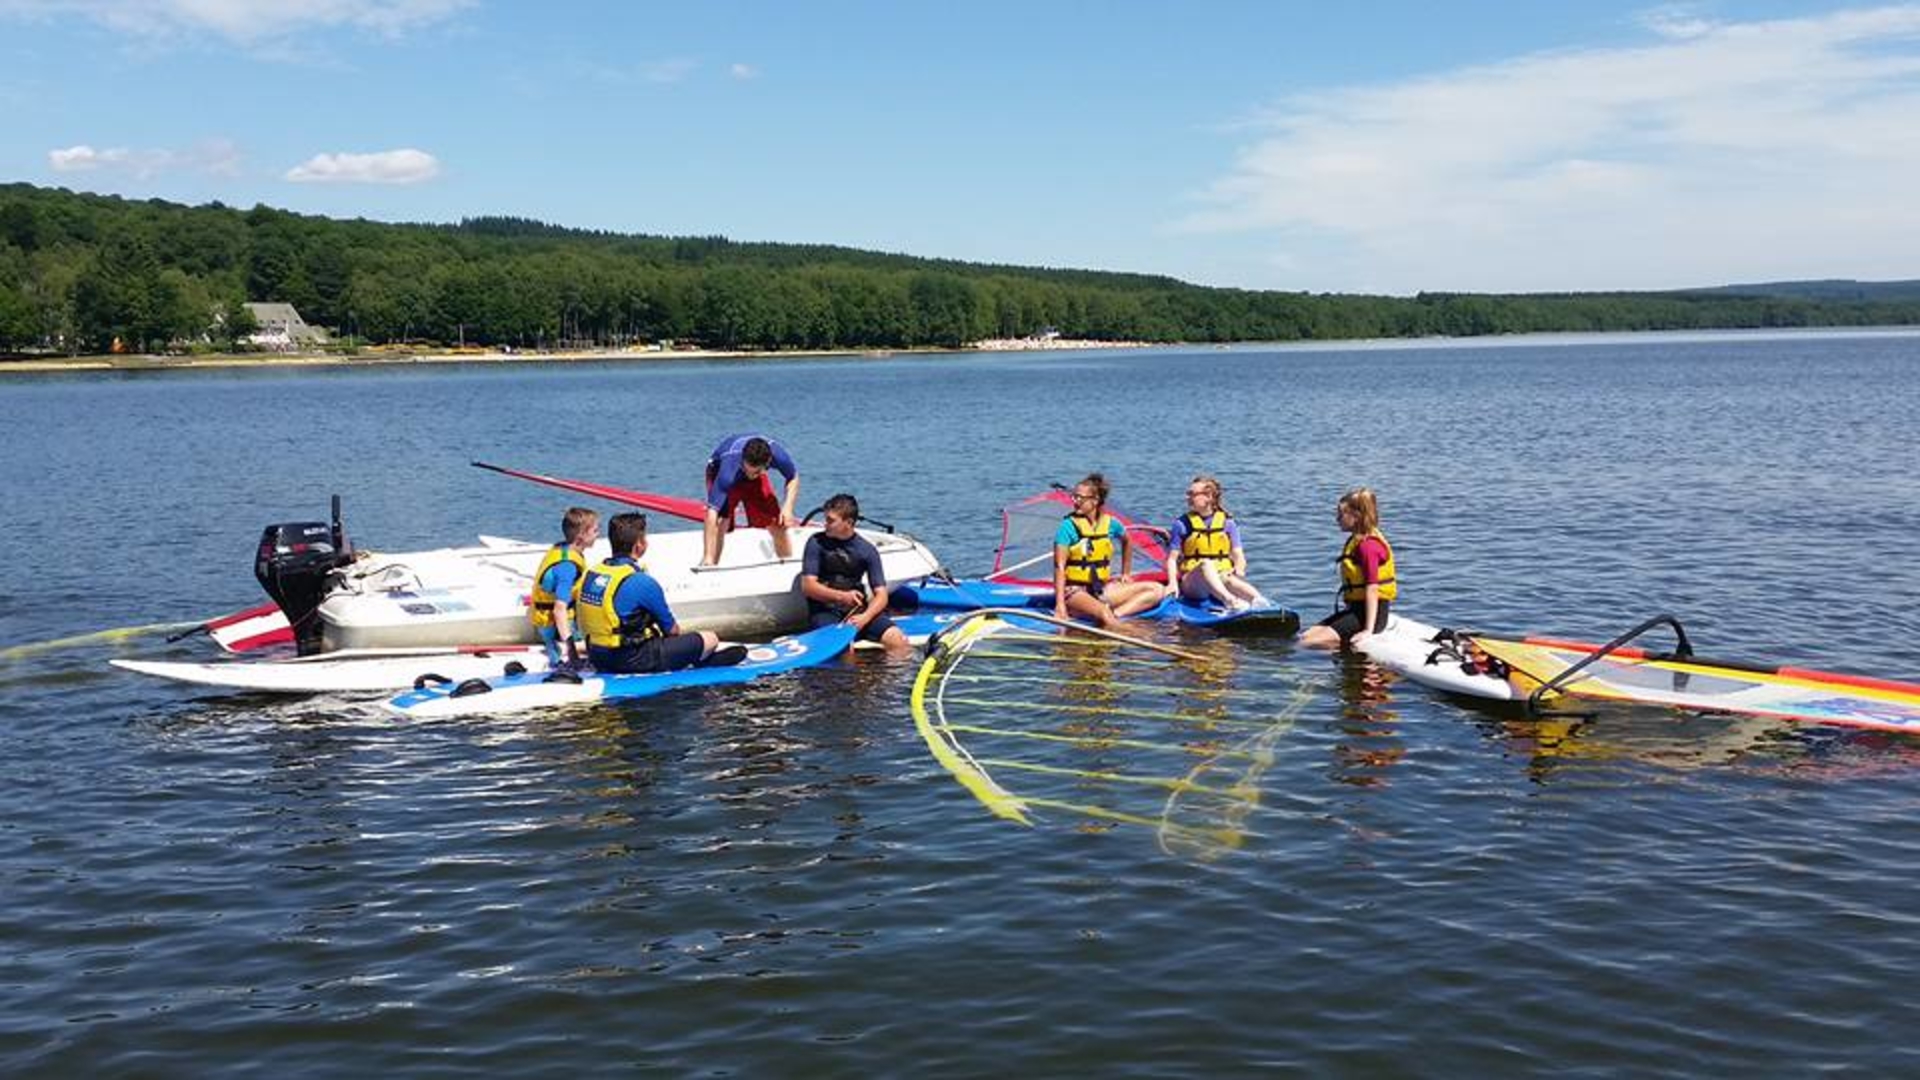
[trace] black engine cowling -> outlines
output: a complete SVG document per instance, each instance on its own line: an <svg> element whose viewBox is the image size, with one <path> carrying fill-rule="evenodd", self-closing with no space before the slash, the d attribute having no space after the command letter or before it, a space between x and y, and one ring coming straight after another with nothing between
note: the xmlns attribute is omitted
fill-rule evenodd
<svg viewBox="0 0 1920 1080"><path fill-rule="evenodd" d="M254 567L256 578L286 616L294 632L298 653L305 656L322 650L322 622L313 616L324 594L330 574L352 558L339 517L339 502L335 498L333 524L314 522L285 523L266 526L261 537Z"/></svg>

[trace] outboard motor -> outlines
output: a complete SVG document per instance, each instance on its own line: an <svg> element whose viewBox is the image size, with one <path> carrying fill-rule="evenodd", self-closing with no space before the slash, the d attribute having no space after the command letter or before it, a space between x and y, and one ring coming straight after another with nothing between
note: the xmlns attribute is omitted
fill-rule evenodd
<svg viewBox="0 0 1920 1080"><path fill-rule="evenodd" d="M341 520L340 497L332 497L332 523L304 522L269 525L264 529L256 555L255 576L283 612L293 630L299 655L308 655L322 651L322 623L315 615L333 571L351 561L352 556Z"/></svg>

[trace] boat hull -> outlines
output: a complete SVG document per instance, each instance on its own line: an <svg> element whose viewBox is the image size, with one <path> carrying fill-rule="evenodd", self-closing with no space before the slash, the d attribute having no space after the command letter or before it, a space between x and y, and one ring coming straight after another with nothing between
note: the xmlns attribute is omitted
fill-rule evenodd
<svg viewBox="0 0 1920 1080"><path fill-rule="evenodd" d="M321 603L315 615L322 620L326 650L424 647L449 644L504 645L538 640L527 618L527 589L547 546L485 537L480 546L390 557L351 569ZM741 528L731 535L719 566L698 567L704 539L697 529L654 533L641 564L658 580L683 630L710 630L726 637L765 637L805 627L807 610L799 589L800 551L815 528L795 530L793 558L778 559L766 530ZM878 549L889 581L902 581L938 571L938 560L927 547L909 538L882 533L863 533ZM608 557L604 542L589 553L590 561Z"/></svg>

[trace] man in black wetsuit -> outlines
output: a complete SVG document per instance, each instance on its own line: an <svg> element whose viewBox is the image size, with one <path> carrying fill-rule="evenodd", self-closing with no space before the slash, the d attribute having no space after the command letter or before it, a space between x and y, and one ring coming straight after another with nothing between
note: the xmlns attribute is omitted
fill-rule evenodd
<svg viewBox="0 0 1920 1080"><path fill-rule="evenodd" d="M873 544L855 532L860 507L850 494L836 494L825 503L823 530L809 538L803 553L801 587L808 602L811 625L816 628L843 622L856 627L859 639L880 643L892 656L911 652L909 640L887 615L889 593L880 556Z"/></svg>

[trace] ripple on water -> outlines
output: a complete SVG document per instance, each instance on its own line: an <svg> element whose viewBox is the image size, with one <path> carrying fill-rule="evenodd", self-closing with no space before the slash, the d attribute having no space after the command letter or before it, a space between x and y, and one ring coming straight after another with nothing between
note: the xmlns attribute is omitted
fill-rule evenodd
<svg viewBox="0 0 1920 1080"><path fill-rule="evenodd" d="M1204 780L1244 779L1260 797L1242 810L1175 799L1175 820L1240 826L1239 842L1162 846L1167 797L1079 777L1054 789L1081 802L1129 799L1146 825L1049 810L1030 829L994 819L929 759L904 709L913 667L862 660L799 678L601 709L473 722L399 723L370 702L286 701L176 689L104 669L108 656L201 653L136 635L0 657L0 716L12 781L0 789L2 1068L24 1074L582 1073L637 1065L682 1072L1199 1074L1264 1066L1318 1074L1915 1072L1904 989L1920 953L1912 830L1920 757L1905 737L1614 707L1544 718L1439 698L1355 664L1253 639L1220 650L1239 690L1226 719L1273 721L1299 684L1309 692L1251 770L1221 756ZM643 397L663 415L706 416L723 393L739 426L768 425L805 448L808 473L921 534L961 570L980 568L999 536L997 507L1046 481L1106 468L1130 503L1160 516L1193 470L1222 475L1263 586L1312 612L1328 597L1332 497L1356 481L1379 489L1414 614L1456 624L1604 638L1660 610L1680 614L1702 651L1919 677L1914 477L1915 338L1874 338L1394 349L1170 351L1076 358L1189 439L1117 437L1091 460L1003 433L1056 429L1057 369L1029 358L768 365L751 381L713 365L48 381L0 395L0 446L47 464L14 478L16 504L49 507L81 534L108 535L130 515L169 535L164 572L132 590L27 606L72 566L24 514L0 519L0 644L9 646L205 615L252 600L244 569L260 524L307 517L340 489L357 534L399 551L485 531L544 536L562 499L465 475L476 429L501 461L673 491L722 432L695 424L650 432L647 453L615 466L541 438L610 392ZM361 453L330 459L267 452L237 471L222 446L293 447L271 404L292 389ZM1076 759L1169 778L1248 738L1198 711L1171 728L1189 752L1147 762L1083 748ZM846 400L941 401L883 414L854 438L839 420ZM874 439L968 449L874 468ZM1365 439L1349 429L1353 401L1378 404ZM454 411L410 407L427 392L461 402Z"/></svg>

